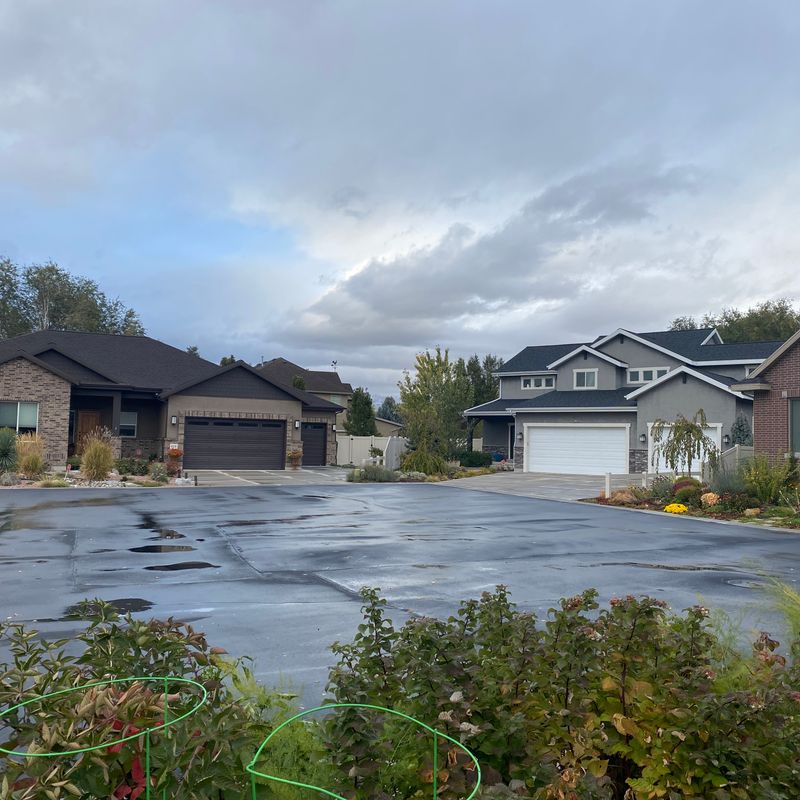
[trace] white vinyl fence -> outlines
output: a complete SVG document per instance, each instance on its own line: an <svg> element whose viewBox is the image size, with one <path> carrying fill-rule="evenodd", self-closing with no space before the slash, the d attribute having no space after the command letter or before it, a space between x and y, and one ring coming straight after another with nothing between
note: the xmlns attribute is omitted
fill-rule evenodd
<svg viewBox="0 0 800 800"><path fill-rule="evenodd" d="M378 448L383 454L378 461L390 469L397 469L407 448L407 439L395 436L390 437L368 436L351 436L342 432L337 432L337 464L361 466L370 462L372 456L370 452L371 448Z"/></svg>

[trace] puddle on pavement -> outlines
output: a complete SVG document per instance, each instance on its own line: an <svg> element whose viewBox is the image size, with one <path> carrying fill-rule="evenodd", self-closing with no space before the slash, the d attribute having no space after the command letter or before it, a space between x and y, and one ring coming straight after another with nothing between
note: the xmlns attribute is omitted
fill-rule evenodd
<svg viewBox="0 0 800 800"><path fill-rule="evenodd" d="M602 562L591 566L617 566L664 570L671 571L680 571L701 572L705 571L718 572L722 572L739 571L736 567L720 565L668 565L652 563L628 562Z"/></svg>
<svg viewBox="0 0 800 800"><path fill-rule="evenodd" d="M197 561L188 561L186 562L180 562L172 564L156 565L145 567L146 570L153 571L176 571L200 569L215 568L220 568L220 565L215 565L207 562Z"/></svg>
<svg viewBox="0 0 800 800"><path fill-rule="evenodd" d="M179 539L186 538L184 534L179 533L175 530L166 528L160 529L156 527L151 529L159 535L149 538L150 540L169 539Z"/></svg>
<svg viewBox="0 0 800 800"><path fill-rule="evenodd" d="M159 553L182 552L188 552L196 550L194 547L186 545L147 545L137 547L129 548L129 552L140 553Z"/></svg>
<svg viewBox="0 0 800 800"><path fill-rule="evenodd" d="M446 569L448 566L441 564L413 564L412 567L418 569Z"/></svg>
<svg viewBox="0 0 800 800"><path fill-rule="evenodd" d="M737 579L726 579L725 583L732 586L740 588L757 589L764 589L764 583L760 581Z"/></svg>
<svg viewBox="0 0 800 800"><path fill-rule="evenodd" d="M153 515L146 513L141 513L140 517L142 521L137 525L138 528L143 529L150 529L156 531L160 529L160 527L156 519Z"/></svg>
<svg viewBox="0 0 800 800"><path fill-rule="evenodd" d="M147 611L153 607L153 603L142 598L120 598L116 599L104 601L114 607L118 613L123 614ZM65 610L61 620L64 620L79 613L79 605L72 605ZM39 620L42 621L58 621L56 620Z"/></svg>
<svg viewBox="0 0 800 800"><path fill-rule="evenodd" d="M95 549L88 552L91 554L98 554L102 553L113 552L113 548L98 548L100 549Z"/></svg>

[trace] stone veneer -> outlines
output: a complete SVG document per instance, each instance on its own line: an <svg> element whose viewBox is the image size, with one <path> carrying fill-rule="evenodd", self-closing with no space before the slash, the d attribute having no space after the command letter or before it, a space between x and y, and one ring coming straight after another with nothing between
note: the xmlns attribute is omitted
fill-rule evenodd
<svg viewBox="0 0 800 800"><path fill-rule="evenodd" d="M45 459L51 466L60 468L65 466L67 460L71 385L68 381L37 365L23 358L17 358L0 365L0 401L35 402L39 403L38 432L44 443Z"/></svg>
<svg viewBox="0 0 800 800"><path fill-rule="evenodd" d="M647 449L631 449L629 452L629 473L640 473L648 471L648 453Z"/></svg>
<svg viewBox="0 0 800 800"><path fill-rule="evenodd" d="M147 460L151 455L155 455L159 459L163 458L164 446L163 438L121 438L121 456L127 458L139 458Z"/></svg>

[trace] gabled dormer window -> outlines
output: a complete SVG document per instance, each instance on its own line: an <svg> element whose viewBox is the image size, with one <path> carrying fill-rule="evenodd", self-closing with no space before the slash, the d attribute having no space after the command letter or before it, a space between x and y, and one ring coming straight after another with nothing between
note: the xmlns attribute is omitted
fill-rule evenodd
<svg viewBox="0 0 800 800"><path fill-rule="evenodd" d="M664 376L669 372L669 368L665 367L652 367L648 368L628 369L628 384L645 384L651 381Z"/></svg>
<svg viewBox="0 0 800 800"><path fill-rule="evenodd" d="M579 369L573 370L574 378L574 389L578 390L597 389L598 372L598 368L592 369Z"/></svg>
<svg viewBox="0 0 800 800"><path fill-rule="evenodd" d="M555 376L532 376L530 377L521 377L521 388L524 390L530 390L549 389L554 388L555 382Z"/></svg>

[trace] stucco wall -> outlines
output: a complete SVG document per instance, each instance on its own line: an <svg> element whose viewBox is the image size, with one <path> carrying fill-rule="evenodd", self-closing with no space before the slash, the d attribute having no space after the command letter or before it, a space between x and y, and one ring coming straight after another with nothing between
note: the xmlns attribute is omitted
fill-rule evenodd
<svg viewBox="0 0 800 800"><path fill-rule="evenodd" d="M556 389L563 391L569 391L574 389L574 370L589 369L597 369L597 384L595 388L601 390L611 390L619 388L624 378L624 370L596 356L588 354L584 351L558 367Z"/></svg>
<svg viewBox="0 0 800 800"><path fill-rule="evenodd" d="M629 364L630 368L645 367L668 367L673 368L682 364L680 360L644 345L625 336L621 344L618 336L614 338L602 346L595 348L614 358Z"/></svg>
<svg viewBox="0 0 800 800"><path fill-rule="evenodd" d="M752 415L752 404L745 400L739 400L732 394L690 376L684 385L682 374L637 398L639 412L637 434L647 434L647 423L660 419L671 421L679 414L690 419L702 408L709 423L722 423L722 435L730 434L730 429L737 416L737 410L741 410L750 419Z"/></svg>
<svg viewBox="0 0 800 800"><path fill-rule="evenodd" d="M69 411L71 384L67 381L21 357L0 365L0 400L16 402L35 402L39 403L38 432L44 443L46 461L52 466L61 468L66 464L68 445Z"/></svg>
<svg viewBox="0 0 800 800"><path fill-rule="evenodd" d="M500 397L504 399L523 399L536 397L557 387L534 389L521 389L521 382L522 376L513 376L500 379ZM531 375L530 377L545 377L543 376L535 376Z"/></svg>
<svg viewBox="0 0 800 800"><path fill-rule="evenodd" d="M483 437L482 448L484 452L501 452L507 459L509 456L508 450L509 444L508 427L511 420L509 416L500 418L484 418L483 423Z"/></svg>

